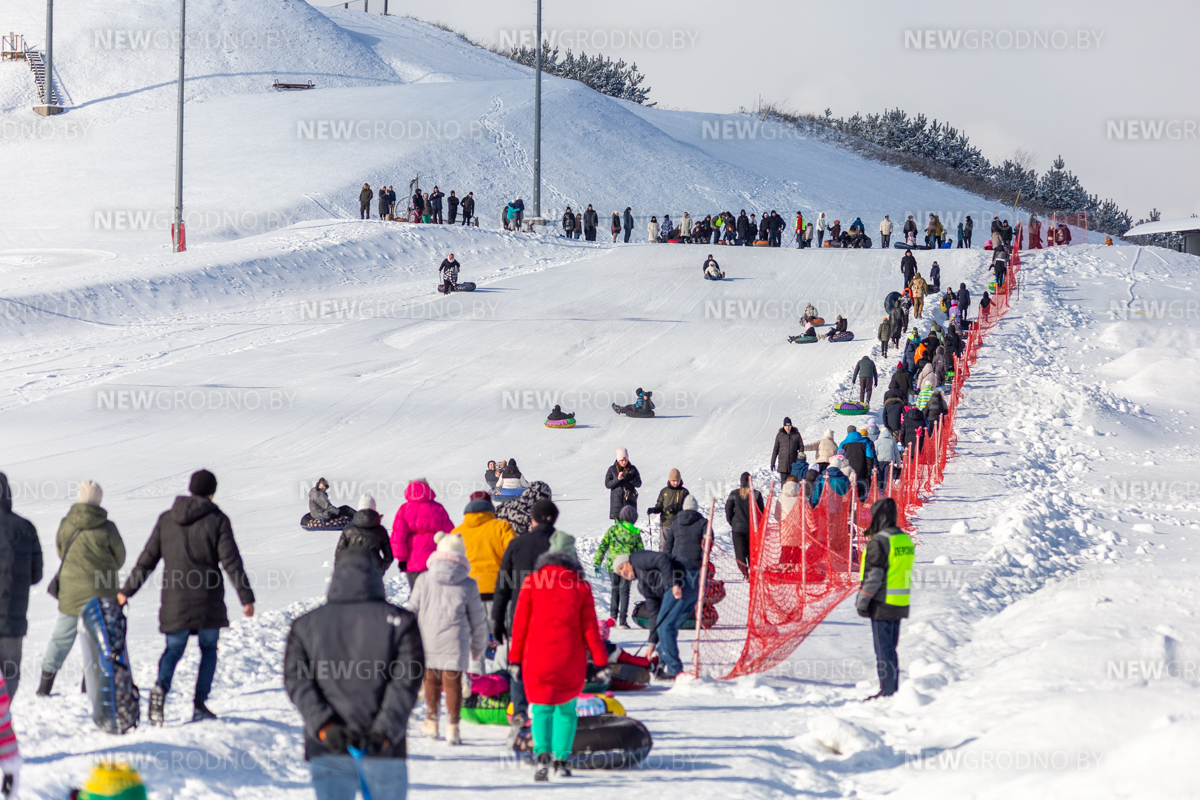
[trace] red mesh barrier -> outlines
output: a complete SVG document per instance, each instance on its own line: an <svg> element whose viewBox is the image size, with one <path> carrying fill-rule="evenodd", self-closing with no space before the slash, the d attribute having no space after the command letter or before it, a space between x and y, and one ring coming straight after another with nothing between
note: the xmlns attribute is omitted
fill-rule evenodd
<svg viewBox="0 0 1200 800"><path fill-rule="evenodd" d="M873 473L868 496L860 503L852 481L847 495L837 495L829 485L823 487L818 505L812 508L804 491L792 510L780 520L773 491L767 492L766 513L758 514L756 504L750 502L751 522L749 575L744 578L729 550L712 546L711 520L716 508L713 500L697 612L706 622L697 628L693 652L693 672L726 679L763 672L783 663L838 604L855 591L859 583L859 555L864 542L861 534L870 524L870 505L885 495L897 500L900 526L911 532L913 517L943 479L945 467L956 442L955 423L965 381L977 359L984 338L1005 315L1019 290L1021 228L1019 224L1005 284L997 290L988 309L980 311L967 336L963 353L956 362L947 403L948 411L917 446L906 448L898 478L889 481L881 491Z"/></svg>

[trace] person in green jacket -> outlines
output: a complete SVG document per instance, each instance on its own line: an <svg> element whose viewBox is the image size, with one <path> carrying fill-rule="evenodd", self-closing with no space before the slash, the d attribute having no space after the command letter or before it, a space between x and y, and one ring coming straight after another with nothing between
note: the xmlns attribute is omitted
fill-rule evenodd
<svg viewBox="0 0 1200 800"><path fill-rule="evenodd" d="M631 582L612 570L612 560L619 555L627 555L644 549L641 532L635 524L638 516L636 508L630 505L624 505L619 511L617 521L603 536L596 552L594 566L598 574L602 572L610 573L612 591L609 611L610 615L618 618L618 628L628 629L628 607Z"/></svg>
<svg viewBox="0 0 1200 800"><path fill-rule="evenodd" d="M663 537L669 529L682 509L683 500L689 495L689 490L684 487L680 471L676 468L672 468L669 473L668 485L661 490L655 505L648 510L648 514L661 514L659 543L661 544Z"/></svg>
<svg viewBox="0 0 1200 800"><path fill-rule="evenodd" d="M75 641L79 614L86 603L94 597L115 598L121 586L120 570L126 558L125 546L117 528L101 505L102 488L93 481L84 481L79 488L76 502L60 524L56 539L57 552L62 562L59 574L59 615L43 660L41 682L36 695L49 696L56 676L65 661Z"/></svg>

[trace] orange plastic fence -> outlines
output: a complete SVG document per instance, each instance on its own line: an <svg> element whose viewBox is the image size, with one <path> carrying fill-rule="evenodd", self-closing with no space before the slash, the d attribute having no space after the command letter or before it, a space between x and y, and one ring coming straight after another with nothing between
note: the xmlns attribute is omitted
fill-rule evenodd
<svg viewBox="0 0 1200 800"><path fill-rule="evenodd" d="M815 508L803 494L786 515L770 491L762 514L751 501L750 565L745 577L729 551L713 548L710 525L698 609L707 604L718 612L697 629L693 655L693 672L725 679L764 672L783 663L834 608L858 588L859 554L865 544L861 532L869 526L871 504L886 495L897 501L900 525L911 532L913 517L943 479L945 468L956 442L955 424L964 386L979 355L983 340L1005 315L1019 290L1020 256L1015 248L1004 285L997 288L988 310L981 309L966 338L962 355L957 359L947 401L948 411L918 445L906 448L898 477L888 481L881 492L876 475L871 475L869 495L860 503L853 485L845 496L825 487ZM1020 245L1020 224L1013 240Z"/></svg>

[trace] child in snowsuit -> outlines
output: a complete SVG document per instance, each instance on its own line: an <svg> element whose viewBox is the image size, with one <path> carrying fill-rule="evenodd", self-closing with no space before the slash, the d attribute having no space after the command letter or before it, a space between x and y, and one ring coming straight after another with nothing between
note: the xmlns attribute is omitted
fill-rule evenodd
<svg viewBox="0 0 1200 800"><path fill-rule="evenodd" d="M611 526L602 538L595 555L594 566L596 573L609 572L611 582L610 615L617 618L619 627L628 630L628 608L631 583L612 570L612 560L619 555L627 555L644 549L641 532L635 525L638 516L636 508L630 505L624 505L619 512L617 522Z"/></svg>

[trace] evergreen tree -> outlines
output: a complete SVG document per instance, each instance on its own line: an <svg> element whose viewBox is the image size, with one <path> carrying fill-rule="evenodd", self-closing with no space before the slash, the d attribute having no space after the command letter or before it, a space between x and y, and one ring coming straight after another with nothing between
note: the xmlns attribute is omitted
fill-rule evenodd
<svg viewBox="0 0 1200 800"><path fill-rule="evenodd" d="M542 51L542 68L545 73L578 81L605 95L652 107L657 104L646 102L651 88L641 86L646 77L638 71L636 63L628 64L622 60L614 62L610 58L599 55L592 56L582 53L577 56L568 48L565 59L560 62L558 48L551 48L548 41L544 41ZM537 49L523 46L506 53L507 57L525 66L534 67L536 63Z"/></svg>

